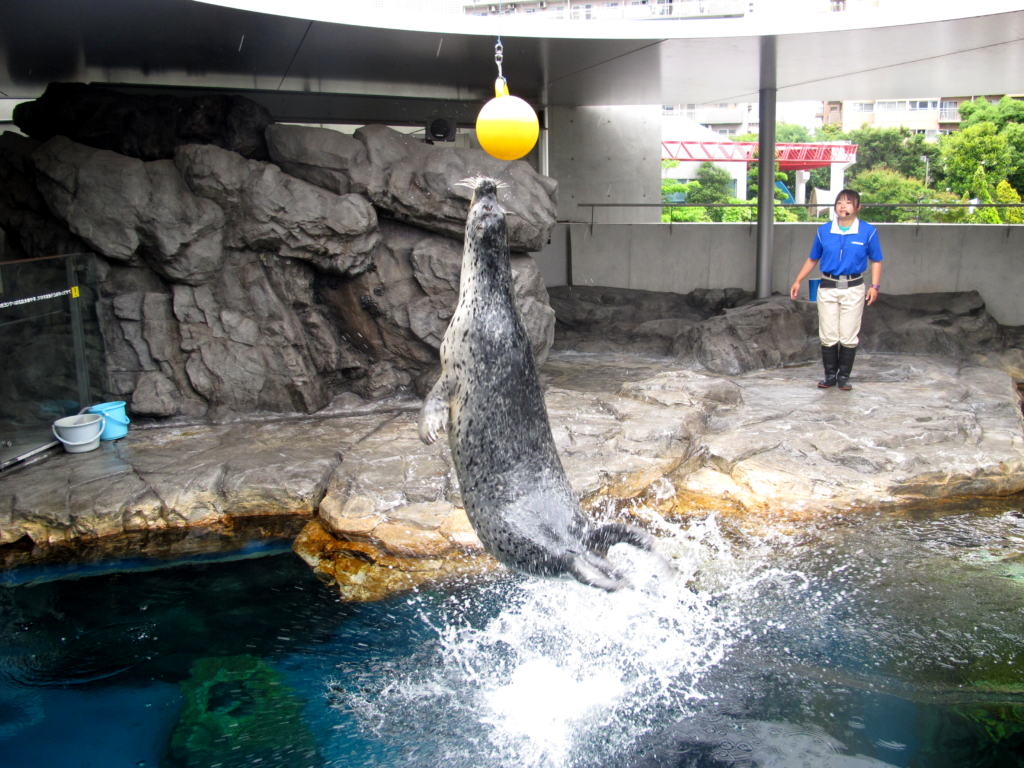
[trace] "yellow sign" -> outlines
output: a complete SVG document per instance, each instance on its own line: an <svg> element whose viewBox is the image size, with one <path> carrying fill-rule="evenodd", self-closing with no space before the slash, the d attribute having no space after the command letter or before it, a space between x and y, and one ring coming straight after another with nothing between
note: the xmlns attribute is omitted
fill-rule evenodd
<svg viewBox="0 0 1024 768"><path fill-rule="evenodd" d="M77 286L72 286L71 289L71 294L72 298L79 298L79 287Z"/></svg>

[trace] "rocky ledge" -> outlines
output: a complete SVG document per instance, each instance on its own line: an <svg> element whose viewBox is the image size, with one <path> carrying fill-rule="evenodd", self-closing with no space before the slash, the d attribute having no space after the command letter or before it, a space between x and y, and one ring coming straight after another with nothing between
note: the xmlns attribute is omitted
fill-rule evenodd
<svg viewBox="0 0 1024 768"><path fill-rule="evenodd" d="M1017 348L961 362L944 356L860 355L851 392L816 388L817 366L798 366L730 376L683 370L667 359L556 352L543 369L552 428L568 475L590 515L656 525L660 519L681 522L713 512L756 520L769 516L798 520L827 513L936 503L966 496L1003 496L1024 491L1024 424L1014 375L1024 380L1024 353ZM0 483L0 552L34 541L36 559L51 557L74 540L118 540L127 532L204 529L258 516L292 515L309 519L294 547L323 579L337 584L346 599L367 600L421 584L501 568L483 552L465 517L446 444L422 445L416 434L418 403L412 399L371 406L349 395L318 415L200 426L133 429L126 438L84 455L61 454L3 473Z"/></svg>

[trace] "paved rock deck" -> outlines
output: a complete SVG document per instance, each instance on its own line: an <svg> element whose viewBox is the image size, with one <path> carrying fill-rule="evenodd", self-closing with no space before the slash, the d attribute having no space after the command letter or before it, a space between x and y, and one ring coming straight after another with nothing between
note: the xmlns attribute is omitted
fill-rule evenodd
<svg viewBox="0 0 1024 768"><path fill-rule="evenodd" d="M817 366L783 368L730 377L683 370L672 360L558 353L543 369L553 433L568 475L587 509L596 516L627 517L649 509L673 520L714 511L737 516L805 519L840 511L916 505L967 496L1002 496L1024 491L1024 425L1016 381L1003 370L938 357L863 355L858 358L852 392L816 388ZM486 572L500 566L484 554L464 514L446 443L425 446L415 434L419 403L408 399L370 406L350 398L314 416L130 430L128 437L87 454L58 454L0 475L0 544L29 538L44 552L65 543L146 531L202 529L263 515L310 518L294 547L323 578L336 583L349 599L372 599L393 591L458 574Z"/></svg>

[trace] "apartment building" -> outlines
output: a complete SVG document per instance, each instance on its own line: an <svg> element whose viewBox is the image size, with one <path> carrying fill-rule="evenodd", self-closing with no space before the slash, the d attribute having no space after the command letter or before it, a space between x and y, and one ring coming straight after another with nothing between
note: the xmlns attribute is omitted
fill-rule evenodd
<svg viewBox="0 0 1024 768"><path fill-rule="evenodd" d="M475 16L506 15L534 15L540 18L577 21L630 19L634 20L655 19L664 19L743 17L751 7L751 0L595 0L591 2L581 2L577 0L526 0L522 2L498 2L494 0L464 0L464 13Z"/></svg>
<svg viewBox="0 0 1024 768"><path fill-rule="evenodd" d="M752 103L728 103L692 104L663 105L662 110L663 117L685 117L713 131L720 136L727 137L758 132L759 105Z"/></svg>
<svg viewBox="0 0 1024 768"><path fill-rule="evenodd" d="M965 102L984 99L997 104L1003 95L948 96L908 99L870 100L836 102L826 102L826 111L839 104L838 114L828 111L829 124L841 124L844 131L856 129L865 124L877 128L888 128L905 127L930 139L958 130L960 122L959 106ZM1024 95L1010 94L1014 98L1024 98Z"/></svg>

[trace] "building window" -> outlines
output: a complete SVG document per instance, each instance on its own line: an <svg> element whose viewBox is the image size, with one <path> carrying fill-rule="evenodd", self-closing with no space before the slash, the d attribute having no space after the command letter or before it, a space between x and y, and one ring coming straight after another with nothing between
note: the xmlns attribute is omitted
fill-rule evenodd
<svg viewBox="0 0 1024 768"><path fill-rule="evenodd" d="M934 111L938 109L938 101L934 100L927 101L923 100L918 101L909 101L909 107L910 111Z"/></svg>
<svg viewBox="0 0 1024 768"><path fill-rule="evenodd" d="M944 100L940 102L940 110L939 121L958 121L960 118L958 109L959 107L959 102L954 100Z"/></svg>
<svg viewBox="0 0 1024 768"><path fill-rule="evenodd" d="M855 113L873 113L875 109L875 102L854 102L852 106L852 111Z"/></svg>

